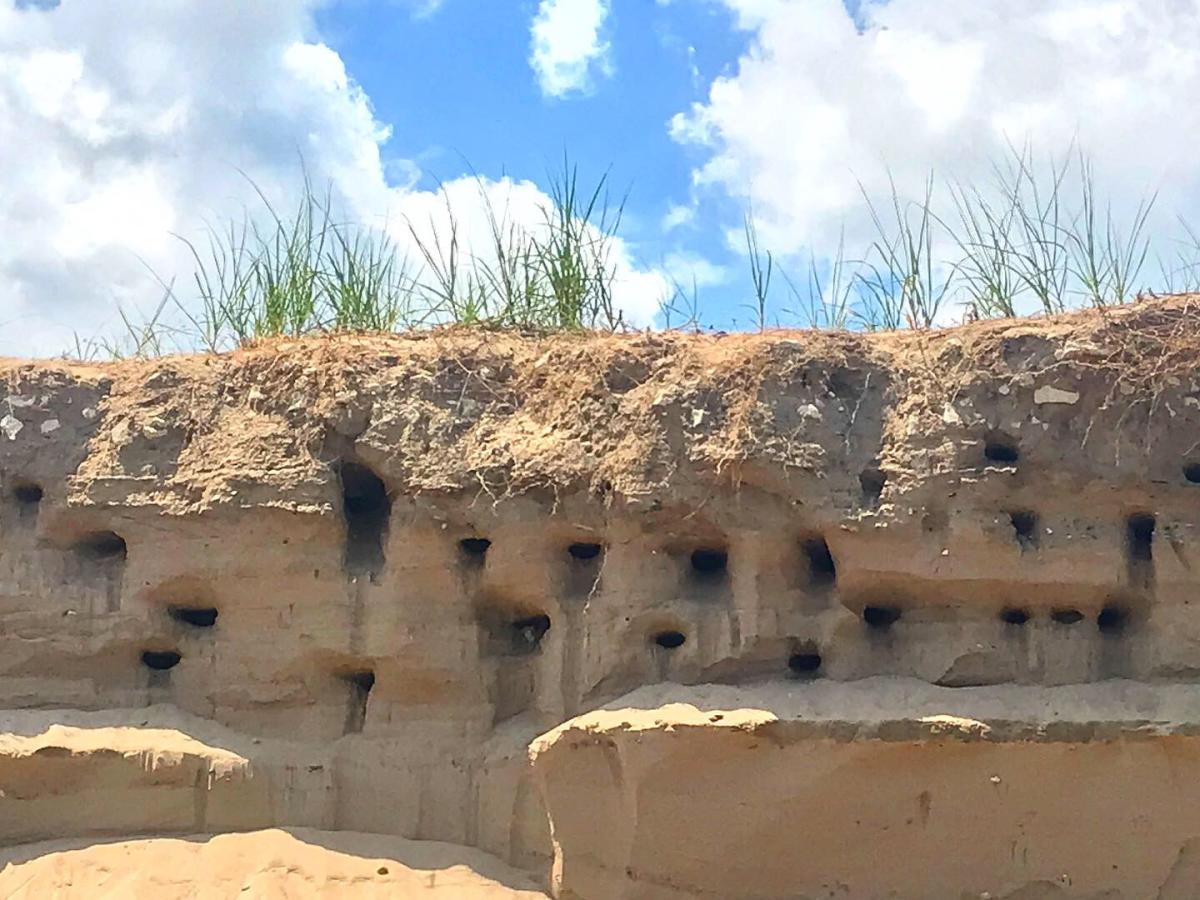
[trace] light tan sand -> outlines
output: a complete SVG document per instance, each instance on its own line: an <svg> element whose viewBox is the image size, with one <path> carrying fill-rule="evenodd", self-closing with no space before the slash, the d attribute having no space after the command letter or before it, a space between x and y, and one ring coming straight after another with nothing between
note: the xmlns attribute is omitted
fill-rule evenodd
<svg viewBox="0 0 1200 900"><path fill-rule="evenodd" d="M211 900L263 898L445 898L449 900L500 900L504 898L545 898L526 877L482 852L448 844L346 832L332 833L307 829L271 830L248 833L182 838L151 838L85 845L67 840L27 845L0 853L0 896L9 900L107 900Z"/></svg>

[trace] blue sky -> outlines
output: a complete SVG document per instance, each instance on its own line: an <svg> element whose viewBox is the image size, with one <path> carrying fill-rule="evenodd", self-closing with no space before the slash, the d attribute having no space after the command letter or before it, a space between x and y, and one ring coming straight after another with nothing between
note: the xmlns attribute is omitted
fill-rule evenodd
<svg viewBox="0 0 1200 900"><path fill-rule="evenodd" d="M495 179L505 174L546 184L548 172L561 168L564 150L589 184L608 171L614 194L628 196L622 232L644 265L660 265L673 254L701 258L716 266L737 267L742 261L728 247L724 229L739 222L741 204L723 201L721 194L693 189L692 169L703 161L703 152L671 138L670 119L706 97L708 86L717 76L733 74L751 36L735 27L734 14L721 4L688 2L661 4L647 0L613 3L601 34L608 44L611 75L592 78L587 88L558 97L544 95L530 67L530 23L538 9L536 1L484 3L473 0L445 0L433 14L418 15L393 0L355 0L327 6L317 14L321 38L340 54L349 72L370 97L377 117L394 128L384 154L420 166L419 186L427 189L472 171ZM732 271L726 284L706 286L705 319L721 326L743 314ZM704 203L690 226L663 231L662 220L673 207ZM686 265L676 273L686 279Z"/></svg>
<svg viewBox="0 0 1200 900"><path fill-rule="evenodd" d="M609 171L615 193L630 192L621 240L616 244L617 300L628 322L644 327L664 324L656 312L673 279L698 281L702 321L714 327L750 326L748 264L737 240L744 212L753 209L762 248L777 264L767 321L803 325L781 273L804 289L811 268L826 273L843 240L847 259L862 259L877 236L862 193L886 203L893 185L911 212L932 170L939 176L934 214L952 219L945 180L973 185L994 199L993 171L1014 145L1032 145L1043 161L1086 150L1103 199L1122 218L1152 191L1159 197L1145 231L1171 263L1200 250L1180 243L1179 216L1200 233L1200 5L1176 0L275 0L0 0L0 234L0 354L57 353L153 314L170 283L183 310L195 310L191 259L177 235L203 244L207 228L261 213L250 180L278 203L293 204L304 172L332 189L352 219L384 228L405 253L414 248L408 222L443 230L453 214L470 254L488 253L484 209L500 204L520 228L538 227L552 171L565 150L587 180ZM971 288L959 278L937 321L961 319ZM934 249L942 274L952 270L956 249L943 230Z"/></svg>

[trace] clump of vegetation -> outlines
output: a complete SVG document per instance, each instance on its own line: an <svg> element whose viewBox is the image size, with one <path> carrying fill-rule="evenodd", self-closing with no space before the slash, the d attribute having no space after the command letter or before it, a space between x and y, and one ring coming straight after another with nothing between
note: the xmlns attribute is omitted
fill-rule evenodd
<svg viewBox="0 0 1200 900"><path fill-rule="evenodd" d="M626 326L613 296L616 277L615 241L625 201L611 202L606 174L591 189L582 188L577 169L564 159L563 168L551 178L550 199L539 227L525 228L510 221L490 203L481 180L479 186L489 226L487 255L471 255L463 248L455 210L446 195L446 224L439 228L432 220L425 232L414 221L406 224L418 259L402 256L388 232L338 220L331 191L320 195L306 176L296 209L285 215L251 181L265 215L250 216L211 229L199 243L181 235L194 267L186 286L156 275L164 296L150 316L141 321L122 311L124 334L115 339L76 340L75 356L149 356L180 349L226 350L263 338L341 331L389 331L452 323L541 331L595 329L614 331Z"/></svg>
<svg viewBox="0 0 1200 900"><path fill-rule="evenodd" d="M282 213L258 190L262 212L209 230L203 241L185 242L195 269L186 283L160 279L164 298L144 322L123 314L124 335L113 341L77 342L77 355L143 356L181 349L224 350L266 337L352 330L387 331L453 323L539 331L626 328L615 294L617 240L626 200L611 200L607 174L589 189L583 185L567 158L550 180L549 201L537 227L522 227L493 207L480 180L488 229L486 247L469 252L448 195L444 223L406 223L413 256L403 256L388 233L339 220L331 193L318 193L308 179L293 211ZM844 232L835 252L823 259L810 252L799 275L762 244L754 215L746 213L741 234L750 277L746 306L756 329L794 325L823 329L931 328L948 321L1040 313L1129 302L1148 286L1143 281L1148 260L1158 259L1158 283L1165 293L1200 290L1200 236L1183 222L1185 236L1171 260L1152 256L1146 227L1157 198L1149 194L1123 222L1097 191L1092 165L1082 152L1042 167L1028 148L1013 151L985 186L927 177L920 198L904 198L892 179L885 199L861 193L874 236L858 256L847 255ZM700 295L694 282L662 300L658 322L665 328L701 328Z"/></svg>
<svg viewBox="0 0 1200 900"><path fill-rule="evenodd" d="M1059 162L1041 166L1030 148L1013 148L1006 163L994 167L992 184L974 185L927 176L921 197L907 200L889 178L890 193L881 200L862 189L863 202L875 235L860 257L847 259L842 242L833 258L823 264L810 255L808 281L800 287L758 245L757 232L748 224L745 243L759 328L767 325L761 311L771 305L760 290L762 272L780 271L794 304L790 321L816 328L860 328L870 330L933 327L953 320L1002 317L1033 313L1054 314L1082 306L1100 307L1128 302L1149 286L1142 281L1151 250L1146 230L1157 196L1149 194L1123 222L1100 196L1090 160L1078 151ZM1184 224L1191 253L1178 253L1173 265L1160 260L1160 281L1166 293L1199 290L1200 239Z"/></svg>

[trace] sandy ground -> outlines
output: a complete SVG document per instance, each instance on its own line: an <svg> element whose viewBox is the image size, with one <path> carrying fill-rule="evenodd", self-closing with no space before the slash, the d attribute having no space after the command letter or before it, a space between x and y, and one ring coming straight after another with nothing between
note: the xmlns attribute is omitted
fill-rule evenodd
<svg viewBox="0 0 1200 900"><path fill-rule="evenodd" d="M221 898L402 898L440 897L449 900L494 900L545 897L529 880L483 853L446 844L347 832L331 833L307 829L271 830L240 834L170 838L155 837L82 845L77 841L59 841L24 846L0 852L0 896L12 900L80 899L85 900L217 900Z"/></svg>

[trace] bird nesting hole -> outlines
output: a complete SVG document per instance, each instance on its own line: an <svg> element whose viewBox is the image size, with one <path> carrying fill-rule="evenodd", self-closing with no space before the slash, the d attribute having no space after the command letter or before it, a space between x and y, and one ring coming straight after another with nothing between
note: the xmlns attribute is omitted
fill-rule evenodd
<svg viewBox="0 0 1200 900"><path fill-rule="evenodd" d="M339 677L346 686L348 693L346 718L343 730L345 734L362 733L365 724L370 693L375 685L376 677L373 670L362 669L342 673Z"/></svg>
<svg viewBox="0 0 1200 900"><path fill-rule="evenodd" d="M1109 604L1102 608L1097 617L1097 626L1100 632L1107 635L1114 635L1119 634L1125 630L1130 620L1130 612L1128 608L1117 604Z"/></svg>
<svg viewBox="0 0 1200 900"><path fill-rule="evenodd" d="M671 630L666 630L655 633L652 638L652 643L657 647L669 650L677 649L682 646L686 642L686 638L685 634L679 631Z"/></svg>
<svg viewBox="0 0 1200 900"><path fill-rule="evenodd" d="M821 654L814 647L804 647L796 650L789 656L787 664L790 672L798 678L814 678L819 672L823 662Z"/></svg>
<svg viewBox="0 0 1200 900"><path fill-rule="evenodd" d="M870 507L875 507L879 505L887 479L886 475L880 468L867 468L860 473L859 478L863 505Z"/></svg>
<svg viewBox="0 0 1200 900"><path fill-rule="evenodd" d="M369 467L353 462L343 462L339 468L346 531L345 568L351 575L376 574L382 570L385 561L384 538L390 519L391 501L383 481Z"/></svg>
<svg viewBox="0 0 1200 900"><path fill-rule="evenodd" d="M1026 624L1030 618L1028 610L1021 608L1011 607L1003 610L1000 615L1001 621L1009 625L1021 626Z"/></svg>
<svg viewBox="0 0 1200 900"><path fill-rule="evenodd" d="M170 617L177 622L196 628L211 628L215 626L219 613L215 607L172 606L167 609Z"/></svg>
<svg viewBox="0 0 1200 900"><path fill-rule="evenodd" d="M539 610L506 607L502 605L489 605L479 611L476 618L483 637L482 652L488 656L526 656L539 652L543 638L553 625L549 615Z"/></svg>
<svg viewBox="0 0 1200 900"><path fill-rule="evenodd" d="M1015 438L1003 432L993 431L986 435L984 441L984 457L989 462L1010 465L1018 463L1020 455L1018 444Z"/></svg>
<svg viewBox="0 0 1200 900"><path fill-rule="evenodd" d="M862 612L862 618L864 622L870 629L878 631L887 631L901 618L902 612L899 607L890 605L867 605Z"/></svg>
<svg viewBox="0 0 1200 900"><path fill-rule="evenodd" d="M22 508L36 508L41 502L45 492L40 485L30 482L19 482L12 487L12 496Z"/></svg>
<svg viewBox="0 0 1200 900"><path fill-rule="evenodd" d="M182 659L181 654L176 651L155 651L147 650L141 654L141 663L151 670L158 672L170 670L176 666Z"/></svg>
<svg viewBox="0 0 1200 900"><path fill-rule="evenodd" d="M816 537L804 541L802 547L808 562L810 585L814 587L831 587L836 581L837 573L834 559L826 542L823 537Z"/></svg>
<svg viewBox="0 0 1200 900"><path fill-rule="evenodd" d="M603 551L602 545L598 543L588 542L577 542L569 545L567 552L572 559L579 562L590 562L599 558Z"/></svg>
<svg viewBox="0 0 1200 900"><path fill-rule="evenodd" d="M726 576L728 564L728 553L725 549L711 548L699 548L692 551L690 558L690 566L692 574L697 580L709 582L719 581Z"/></svg>
<svg viewBox="0 0 1200 900"><path fill-rule="evenodd" d="M125 540L119 535L111 531L100 531L85 535L74 543L73 549L76 554L85 559L96 561L124 560L127 555L127 546Z"/></svg>
<svg viewBox="0 0 1200 900"><path fill-rule="evenodd" d="M1152 559L1153 551L1153 541L1156 525L1155 516L1144 513L1134 513L1127 518L1127 552L1131 561L1140 562L1148 562Z"/></svg>
<svg viewBox="0 0 1200 900"><path fill-rule="evenodd" d="M514 649L514 653L533 652L538 649L544 636L551 629L551 621L549 616L544 614L539 614L516 619L511 623L512 641Z"/></svg>
<svg viewBox="0 0 1200 900"><path fill-rule="evenodd" d="M1039 518L1036 513L1028 510L1015 510L1008 514L1015 539L1022 550L1035 549L1038 543L1038 532Z"/></svg>
<svg viewBox="0 0 1200 900"><path fill-rule="evenodd" d="M489 539L481 537L469 537L459 540L459 549L461 554L466 561L475 565L482 565L490 548L492 543Z"/></svg>

